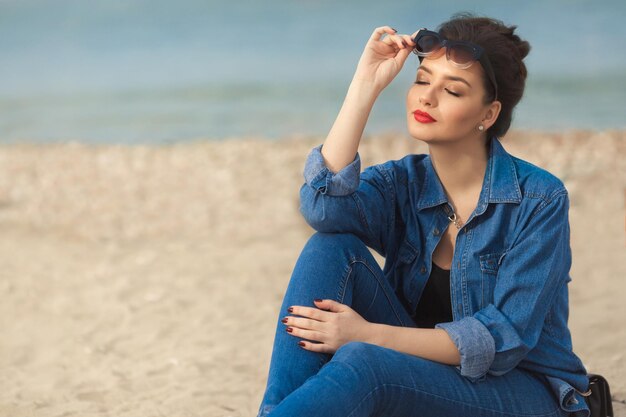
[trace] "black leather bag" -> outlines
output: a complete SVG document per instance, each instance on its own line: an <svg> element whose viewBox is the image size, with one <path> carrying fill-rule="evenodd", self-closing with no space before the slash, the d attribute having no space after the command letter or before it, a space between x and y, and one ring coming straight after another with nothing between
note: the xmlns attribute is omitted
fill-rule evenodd
<svg viewBox="0 0 626 417"><path fill-rule="evenodd" d="M588 406L591 411L591 417L614 417L612 403L609 385L606 379L600 375L594 374L588 374L589 380L589 390L585 393L583 395Z"/></svg>

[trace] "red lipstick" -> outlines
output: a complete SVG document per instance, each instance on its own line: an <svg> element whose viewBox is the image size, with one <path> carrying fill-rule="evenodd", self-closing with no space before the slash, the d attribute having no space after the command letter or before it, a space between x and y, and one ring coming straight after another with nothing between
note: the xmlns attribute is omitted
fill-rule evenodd
<svg viewBox="0 0 626 417"><path fill-rule="evenodd" d="M419 110L415 110L413 114L414 114L414 116L415 120L421 123L431 123L436 122L436 119L435 119L427 113Z"/></svg>

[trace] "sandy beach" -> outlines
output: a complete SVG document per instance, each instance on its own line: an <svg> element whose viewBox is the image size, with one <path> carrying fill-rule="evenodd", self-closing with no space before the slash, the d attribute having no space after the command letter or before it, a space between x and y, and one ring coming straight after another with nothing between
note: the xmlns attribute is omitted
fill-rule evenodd
<svg viewBox="0 0 626 417"><path fill-rule="evenodd" d="M125 416L198 416L225 417L254 416L264 390L278 311L295 260L312 231L297 212L304 160L311 148L323 141L322 137L293 137L274 142L256 138L235 138L220 141L202 140L169 145L88 145L75 143L0 145L0 394L0 416L14 417ZM626 131L544 133L536 131L511 131L502 143L510 153L549 170L563 180L569 191L573 263L570 288L570 322L575 350L590 371L605 375L611 384L616 415L626 416L626 328L619 324L619 317L626 317L626 236L625 232L626 164ZM363 167L427 150L403 132L364 138L361 148Z"/></svg>

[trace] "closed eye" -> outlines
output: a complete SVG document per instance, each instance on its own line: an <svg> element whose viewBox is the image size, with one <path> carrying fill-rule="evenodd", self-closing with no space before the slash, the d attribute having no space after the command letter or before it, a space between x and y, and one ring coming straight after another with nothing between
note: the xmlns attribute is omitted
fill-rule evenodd
<svg viewBox="0 0 626 417"><path fill-rule="evenodd" d="M456 97L460 97L461 95L452 91L445 89L448 93ZM428 82L420 81L416 81L415 84L422 85L426 85L430 84Z"/></svg>

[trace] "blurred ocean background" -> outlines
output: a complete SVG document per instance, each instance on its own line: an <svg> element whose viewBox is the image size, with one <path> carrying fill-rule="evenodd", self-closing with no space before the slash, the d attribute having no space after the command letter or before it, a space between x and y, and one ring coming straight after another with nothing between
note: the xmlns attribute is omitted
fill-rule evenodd
<svg viewBox="0 0 626 417"><path fill-rule="evenodd" d="M488 0L393 1L387 2L364 0L335 1L269 0L264 1L164 0L0 0L0 143L71 141L95 143L166 143L189 140L240 137L276 137L326 134L334 121L366 41L375 27L387 24L408 35L421 27L433 28L456 12L469 11L490 16L518 26L518 34L530 42L532 49L526 61L530 73L526 93L515 114L512 128L555 131L577 129L625 129L624 102L626 98L626 2L622 0L536 0L515 2ZM419 60L412 54L400 74L378 99L365 132L406 131L404 100Z"/></svg>

